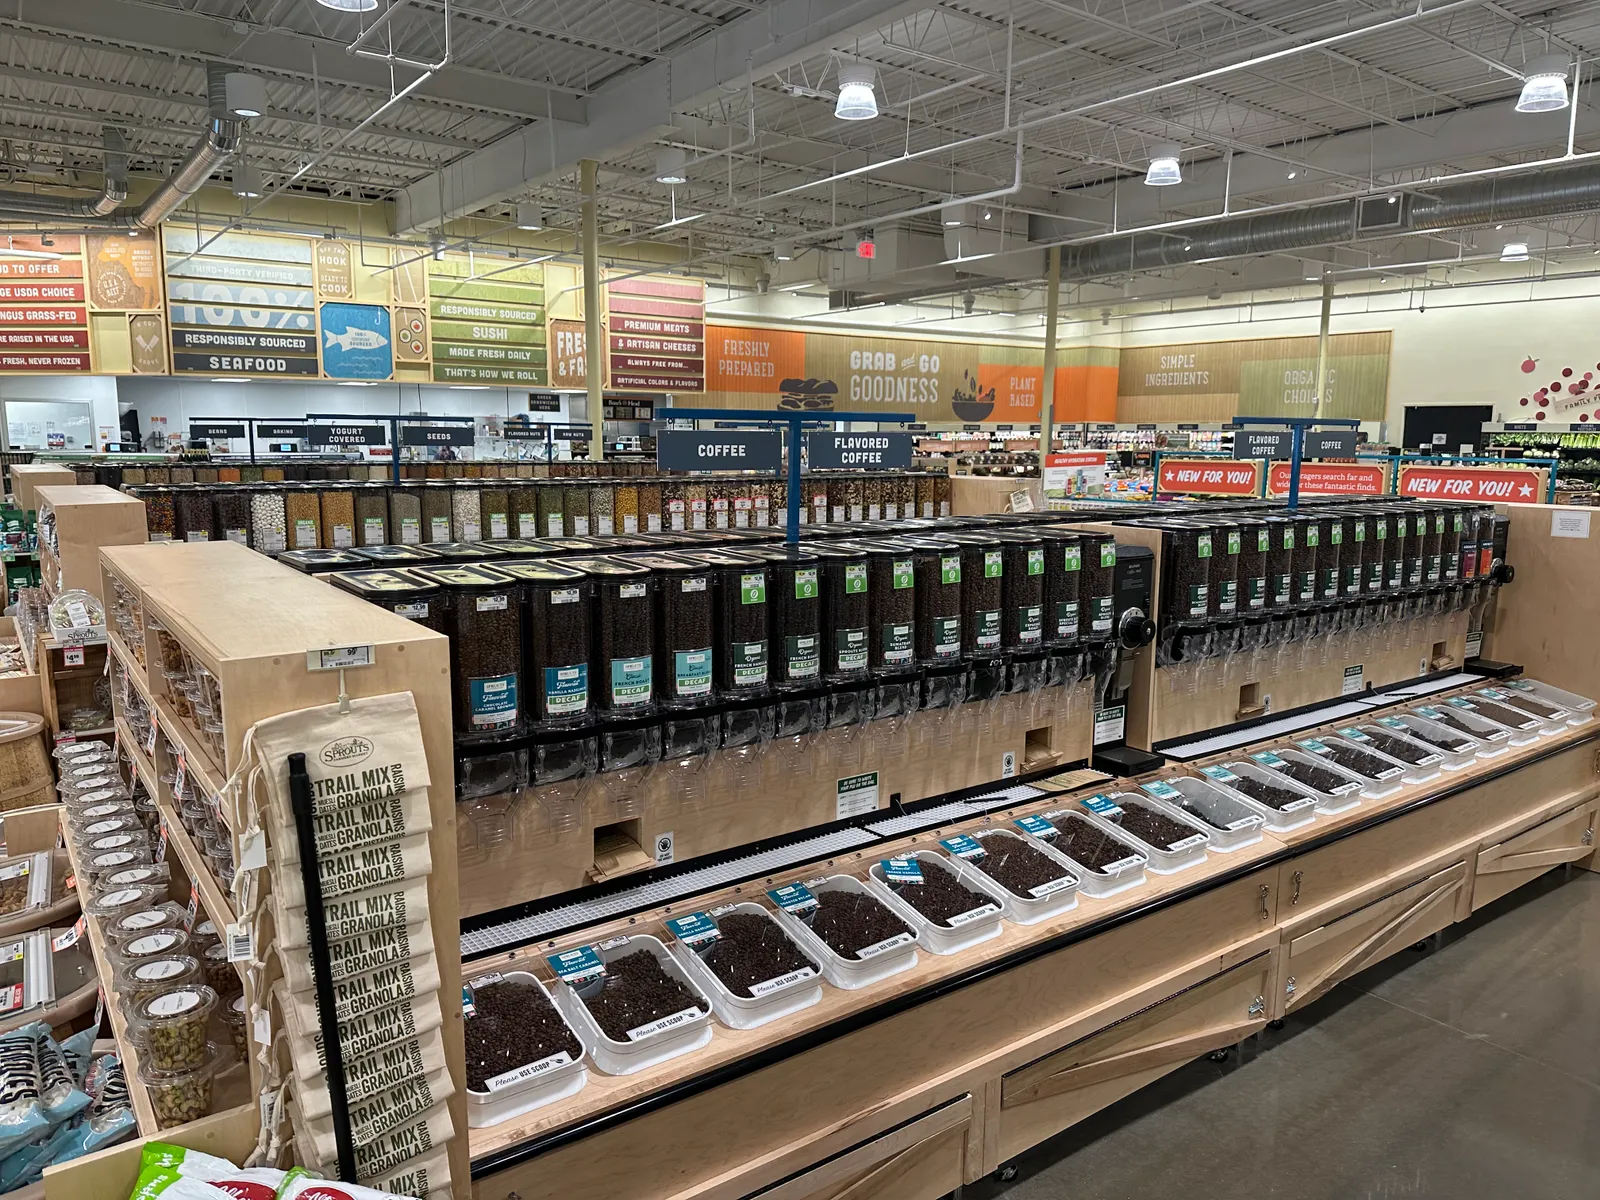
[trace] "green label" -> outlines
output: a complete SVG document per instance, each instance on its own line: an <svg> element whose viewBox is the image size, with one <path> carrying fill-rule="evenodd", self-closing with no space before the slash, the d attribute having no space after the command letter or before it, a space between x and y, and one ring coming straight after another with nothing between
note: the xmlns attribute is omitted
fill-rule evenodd
<svg viewBox="0 0 1600 1200"><path fill-rule="evenodd" d="M1018 642L1025 644L1042 642L1042 606L1022 606L1017 609L1018 628L1017 626Z"/></svg>
<svg viewBox="0 0 1600 1200"><path fill-rule="evenodd" d="M612 707L617 708L631 707L649 703L652 697L652 659L647 657L611 659L611 687Z"/></svg>
<svg viewBox="0 0 1600 1200"><path fill-rule="evenodd" d="M1042 549L1028 549L1027 554L1027 572L1028 576L1040 575L1044 574L1044 553Z"/></svg>
<svg viewBox="0 0 1600 1200"><path fill-rule="evenodd" d="M815 567L797 569L794 574L795 600L806 600L816 598L818 594L818 571Z"/></svg>
<svg viewBox="0 0 1600 1200"><path fill-rule="evenodd" d="M1319 546L1320 542L1320 530L1317 526L1313 525L1307 528L1306 544L1308 548L1315 548Z"/></svg>
<svg viewBox="0 0 1600 1200"><path fill-rule="evenodd" d="M1076 572L1081 570L1082 558L1081 544L1065 547L1063 568L1065 572Z"/></svg>
<svg viewBox="0 0 1600 1200"><path fill-rule="evenodd" d="M1355 542L1359 544L1364 543L1366 526L1364 521L1358 521L1354 528L1355 534Z"/></svg>
<svg viewBox="0 0 1600 1200"><path fill-rule="evenodd" d="M892 561L892 586L895 591L914 587L914 570L913 561L909 559L897 559Z"/></svg>
<svg viewBox="0 0 1600 1200"><path fill-rule="evenodd" d="M1213 553L1212 536L1208 533L1199 535L1197 542L1197 557L1200 559L1208 559L1212 557Z"/></svg>
<svg viewBox="0 0 1600 1200"><path fill-rule="evenodd" d="M1388 520L1385 518L1376 518L1374 524L1376 540L1381 541L1387 540L1388 534Z"/></svg>
<svg viewBox="0 0 1600 1200"><path fill-rule="evenodd" d="M1331 545L1342 545L1343 537L1343 529L1342 524L1336 524L1331 527Z"/></svg>
<svg viewBox="0 0 1600 1200"><path fill-rule="evenodd" d="M976 613L976 646L981 649L989 649L998 647L1001 639L1001 610L984 610Z"/></svg>
<svg viewBox="0 0 1600 1200"><path fill-rule="evenodd" d="M746 605L765 603L765 586L766 578L764 573L752 573L740 575L741 603Z"/></svg>
<svg viewBox="0 0 1600 1200"><path fill-rule="evenodd" d="M940 658L953 658L959 655L961 648L960 618L956 616L934 618L934 655Z"/></svg>
<svg viewBox="0 0 1600 1200"><path fill-rule="evenodd" d="M708 648L695 650L677 651L674 656L675 690L677 696L708 695L711 690L712 666L712 651Z"/></svg>
<svg viewBox="0 0 1600 1200"><path fill-rule="evenodd" d="M1116 546L1113 540L1102 544L1100 554L1100 567L1105 568L1114 567L1116 562Z"/></svg>
<svg viewBox="0 0 1600 1200"><path fill-rule="evenodd" d="M785 640L787 679L816 678L820 672L820 637L814 633L800 636L789 636Z"/></svg>
<svg viewBox="0 0 1600 1200"><path fill-rule="evenodd" d="M736 642L731 644L732 681L735 686L744 687L758 686L766 683L768 675L768 648L766 640L743 643Z"/></svg>
<svg viewBox="0 0 1600 1200"><path fill-rule="evenodd" d="M1264 553L1270 549L1270 534L1266 528L1259 530L1257 535L1258 551Z"/></svg>
<svg viewBox="0 0 1600 1200"><path fill-rule="evenodd" d="M1404 515L1395 517L1395 533L1398 538L1403 538L1409 535L1409 517Z"/></svg>
<svg viewBox="0 0 1600 1200"><path fill-rule="evenodd" d="M1227 534L1227 547L1226 552L1230 555L1238 555L1242 549L1242 536L1238 530L1230 530Z"/></svg>
<svg viewBox="0 0 1600 1200"><path fill-rule="evenodd" d="M941 583L947 585L961 583L961 561L959 555L947 555L941 557Z"/></svg>
<svg viewBox="0 0 1600 1200"><path fill-rule="evenodd" d="M883 661L892 664L910 662L913 652L913 624L885 624L881 630L881 650Z"/></svg>
<svg viewBox="0 0 1600 1200"><path fill-rule="evenodd" d="M1189 615L1193 617L1204 616L1207 610L1208 594L1208 584L1198 584L1189 586Z"/></svg>
<svg viewBox="0 0 1600 1200"><path fill-rule="evenodd" d="M1075 637L1078 631L1079 615L1079 604L1075 601L1059 602L1056 607L1056 638Z"/></svg>
<svg viewBox="0 0 1600 1200"><path fill-rule="evenodd" d="M1003 551L985 551L983 569L985 578L998 578L1002 576L1003 570Z"/></svg>
<svg viewBox="0 0 1600 1200"><path fill-rule="evenodd" d="M1237 607L1238 584L1236 580L1224 580L1219 585L1218 593L1219 611L1225 613L1232 613L1236 611Z"/></svg>
<svg viewBox="0 0 1600 1200"><path fill-rule="evenodd" d="M1453 531L1459 533L1463 531L1463 517L1459 514L1455 514L1453 520Z"/></svg>
<svg viewBox="0 0 1600 1200"><path fill-rule="evenodd" d="M836 631L836 652L837 666L840 671L864 671L868 665L868 646L867 629L842 629Z"/></svg>
<svg viewBox="0 0 1600 1200"><path fill-rule="evenodd" d="M846 594L862 594L867 592L867 568L865 564L847 564L845 568L844 581L844 590Z"/></svg>
<svg viewBox="0 0 1600 1200"><path fill-rule="evenodd" d="M1266 577L1251 577L1246 580L1246 588L1247 604L1250 609L1261 609L1265 607L1266 595Z"/></svg>

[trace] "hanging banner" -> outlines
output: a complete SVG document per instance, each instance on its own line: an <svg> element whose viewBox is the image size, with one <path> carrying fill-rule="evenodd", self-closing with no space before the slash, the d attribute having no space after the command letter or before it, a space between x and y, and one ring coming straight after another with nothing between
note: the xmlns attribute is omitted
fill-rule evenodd
<svg viewBox="0 0 1600 1200"><path fill-rule="evenodd" d="M1161 462L1155 489L1159 493L1228 496L1251 496L1259 494L1262 470L1261 462L1214 459L1186 459L1164 458Z"/></svg>
<svg viewBox="0 0 1600 1200"><path fill-rule="evenodd" d="M609 385L613 389L700 393L706 391L705 303L703 281L670 276L642 276L607 279L605 289L607 316L607 358Z"/></svg>
<svg viewBox="0 0 1600 1200"><path fill-rule="evenodd" d="M1111 456L1102 452L1051 453L1046 455L1042 476L1042 487L1046 499L1063 499L1104 494L1109 481Z"/></svg>
<svg viewBox="0 0 1600 1200"><path fill-rule="evenodd" d="M908 469L912 460L912 434L895 432L863 433L812 432L807 439L807 462L812 469Z"/></svg>
<svg viewBox="0 0 1600 1200"><path fill-rule="evenodd" d="M574 390L587 388L586 324L582 320L556 319L549 322L550 347L549 372L549 387Z"/></svg>
<svg viewBox="0 0 1600 1200"><path fill-rule="evenodd" d="M317 315L313 298L313 239L248 233L210 234L174 225L163 225L173 373L224 376L315 376L319 373Z"/></svg>
<svg viewBox="0 0 1600 1200"><path fill-rule="evenodd" d="M780 434L769 430L669 430L661 431L657 438L657 466L664 471L718 471L777 470L782 460Z"/></svg>
<svg viewBox="0 0 1600 1200"><path fill-rule="evenodd" d="M33 256L14 261L0 259L0 277L0 373L86 373L92 370L87 306L84 302L82 237L62 234L47 239L41 236L7 235L7 246L15 252Z"/></svg>
<svg viewBox="0 0 1600 1200"><path fill-rule="evenodd" d="M426 263L433 381L451 383L544 385L547 377L544 270L541 264L507 267L481 256L454 255Z"/></svg>
<svg viewBox="0 0 1600 1200"><path fill-rule="evenodd" d="M394 365L390 310L385 306L347 303L326 303L321 306L320 315L323 340L321 350L323 374L329 378L379 381L391 378Z"/></svg>
<svg viewBox="0 0 1600 1200"><path fill-rule="evenodd" d="M315 272L319 297L334 300L351 299L355 293L351 249L348 243L335 240L321 239L315 243Z"/></svg>
<svg viewBox="0 0 1600 1200"><path fill-rule="evenodd" d="M165 322L161 313L130 313L127 318L133 371L137 374L165 374L167 370L166 348L167 342L167 332Z"/></svg>
<svg viewBox="0 0 1600 1200"><path fill-rule="evenodd" d="M1379 495L1385 492L1386 473L1382 465L1350 464L1301 463L1299 490L1302 495ZM1268 489L1270 496L1288 495L1291 466L1287 463L1276 463L1271 468L1268 478Z"/></svg>
<svg viewBox="0 0 1600 1200"><path fill-rule="evenodd" d="M1538 503L1544 499L1543 473L1524 468L1478 467L1463 466L1401 466L1399 494L1421 498L1457 500L1473 502L1509 502Z"/></svg>

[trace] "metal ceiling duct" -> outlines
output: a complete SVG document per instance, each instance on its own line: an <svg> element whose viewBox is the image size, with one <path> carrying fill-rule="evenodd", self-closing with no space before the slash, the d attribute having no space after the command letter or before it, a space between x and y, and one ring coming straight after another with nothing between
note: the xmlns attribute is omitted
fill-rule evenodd
<svg viewBox="0 0 1600 1200"><path fill-rule="evenodd" d="M245 122L229 113L226 89L227 67L208 62L207 73L209 114L205 131L174 171L138 207L120 207L128 197L128 167L125 140L120 129L105 128L105 183L100 195L89 199L73 199L29 193L0 192L0 223L39 224L46 219L58 223L61 228L73 227L148 230L156 227L208 181L214 172L238 150Z"/></svg>
<svg viewBox="0 0 1600 1200"><path fill-rule="evenodd" d="M1131 234L1065 249L1061 277L1077 281L1208 261L1299 250L1357 239L1358 200L1350 199L1300 209L1224 218L1170 231ZM1517 175L1501 175L1406 196L1405 219L1397 225L1374 232L1379 237L1557 216L1600 209L1600 163L1587 162Z"/></svg>

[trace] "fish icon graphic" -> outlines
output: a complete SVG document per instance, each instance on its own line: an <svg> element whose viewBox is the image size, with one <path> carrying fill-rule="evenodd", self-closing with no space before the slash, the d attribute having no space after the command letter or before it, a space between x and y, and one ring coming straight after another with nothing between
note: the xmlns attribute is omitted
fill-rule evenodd
<svg viewBox="0 0 1600 1200"><path fill-rule="evenodd" d="M341 351L364 350L376 350L388 345L388 339L374 330L347 327L343 333L337 334L330 330L325 330L327 348L338 346Z"/></svg>

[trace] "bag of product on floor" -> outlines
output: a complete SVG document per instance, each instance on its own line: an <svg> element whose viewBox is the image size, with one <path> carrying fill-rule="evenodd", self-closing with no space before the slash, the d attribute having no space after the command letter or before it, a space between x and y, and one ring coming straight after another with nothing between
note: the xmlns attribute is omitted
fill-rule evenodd
<svg viewBox="0 0 1600 1200"><path fill-rule="evenodd" d="M394 842L363 847L319 858L318 869L325 901L411 880L424 878L432 871L428 834L418 834ZM280 863L274 874L274 888L286 908L305 907L304 885L298 864L291 866Z"/></svg>
<svg viewBox="0 0 1600 1200"><path fill-rule="evenodd" d="M325 896L324 913L329 941L342 941L362 934L402 927L425 927L428 917L427 880L419 877L328 900ZM309 945L303 898L298 905L287 905L282 895L274 894L271 898L275 916L276 942L281 951L301 949Z"/></svg>
<svg viewBox="0 0 1600 1200"><path fill-rule="evenodd" d="M167 1143L151 1142L145 1145L141 1157L141 1175L167 1173L209 1184L234 1200L274 1200L288 1173L282 1170L267 1167L241 1168L226 1159Z"/></svg>
<svg viewBox="0 0 1600 1200"><path fill-rule="evenodd" d="M337 703L288 712L259 722L251 731L255 757L263 769L263 779L271 804L258 800L274 824L292 831L294 827L289 797L288 755L303 752L312 787L314 811L320 814L383 799L415 789L426 789L430 783L422 736L413 697L409 692L349 700L349 713L341 713Z"/></svg>
<svg viewBox="0 0 1600 1200"><path fill-rule="evenodd" d="M341 1048L348 1076L352 1064L387 1047L402 1043L442 1026L442 1014L437 995L431 992L423 996L409 998L389 1007L339 1022ZM284 1021L296 1075L303 1080L314 1080L326 1073L320 1026L313 997L310 993L288 993L281 980L273 985L272 995Z"/></svg>
<svg viewBox="0 0 1600 1200"><path fill-rule="evenodd" d="M351 1138L358 1142L371 1141L418 1118L453 1095L454 1088L447 1071L440 1071L434 1075L406 1080L378 1094L348 1104ZM305 1101L311 1093L326 1093L326 1089L314 1084L301 1084L300 1109L306 1132L315 1142L320 1160L326 1162L336 1160L336 1145L331 1114L314 1120L305 1111ZM325 1103L319 1098L318 1107L326 1107Z"/></svg>
<svg viewBox="0 0 1600 1200"><path fill-rule="evenodd" d="M91 1104L89 1095L79 1087L65 1056L51 1035L51 1028L47 1023L38 1022L26 1027L33 1033L40 1078L40 1101L47 1119L52 1126L74 1118Z"/></svg>
<svg viewBox="0 0 1600 1200"><path fill-rule="evenodd" d="M440 1032L436 1029L384 1047L366 1056L345 1062L346 1098L352 1110L367 1100L392 1089L398 1090L437 1075L445 1070L444 1044ZM300 1112L309 1121L314 1122L331 1119L331 1097L320 1076L311 1080L298 1078Z"/></svg>
<svg viewBox="0 0 1600 1200"><path fill-rule="evenodd" d="M419 924L414 926L394 926L328 942L330 974L335 983L386 967L431 956L434 944L430 925ZM309 955L285 952L279 956L290 992L304 992L314 989L314 980Z"/></svg>
<svg viewBox="0 0 1600 1200"><path fill-rule="evenodd" d="M425 833L433 829L427 789L414 788L403 793L314 813L313 823L318 858L340 854L364 846L393 842L414 834ZM273 823L271 838L281 863L298 865L300 859L298 835L293 823L279 824L280 811L271 808Z"/></svg>
<svg viewBox="0 0 1600 1200"><path fill-rule="evenodd" d="M291 1171L283 1188L279 1193L278 1200L394 1200L400 1196L416 1197L416 1200L449 1200L447 1184L432 1190L397 1192L392 1190L319 1178L300 1167ZM442 1182L447 1176L448 1167L441 1157L441 1165L438 1177Z"/></svg>

